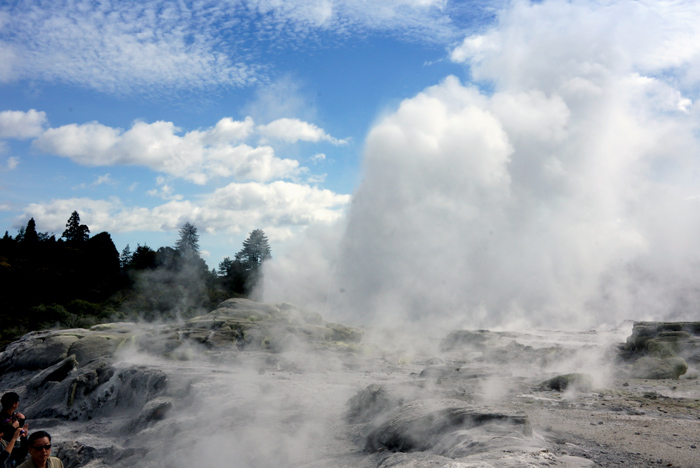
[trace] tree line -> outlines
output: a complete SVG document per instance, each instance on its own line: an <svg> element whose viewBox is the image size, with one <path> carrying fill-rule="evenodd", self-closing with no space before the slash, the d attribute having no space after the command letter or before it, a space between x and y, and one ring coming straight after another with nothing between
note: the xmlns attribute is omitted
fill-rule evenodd
<svg viewBox="0 0 700 468"><path fill-rule="evenodd" d="M133 252L128 244L119 254L109 233L101 232L91 237L89 227L81 223L79 213L75 210L68 219L65 230L58 239L54 234L38 232L33 218L12 237L7 231L0 241L0 281L4 291L0 313L0 349L29 331L55 327L88 327L101 322L142 319L148 321L188 317L211 310L221 301L231 297L248 297L260 279L262 264L272 256L265 232L259 229L252 231L232 260L227 256L216 269L209 270L201 256L197 227L188 222L182 225L175 245L153 248L138 243Z"/></svg>

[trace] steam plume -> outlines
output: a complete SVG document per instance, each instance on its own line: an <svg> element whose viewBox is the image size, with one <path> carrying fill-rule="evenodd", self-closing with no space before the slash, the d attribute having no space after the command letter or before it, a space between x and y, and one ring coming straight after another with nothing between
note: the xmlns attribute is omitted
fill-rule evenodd
<svg viewBox="0 0 700 468"><path fill-rule="evenodd" d="M698 106L682 93L696 88L700 52L681 47L698 30L687 26L686 14L700 20L700 10L686 4L619 2L608 8L598 2L515 2L511 9L502 13L498 25L483 35L468 37L450 56L469 65L475 82L492 84L494 92L486 92L453 76L405 101L371 130L366 141L363 182L355 194L335 261L316 269L329 313L387 323L449 317L463 326L530 325L594 325L626 319L691 318L699 300L697 283L700 261L697 176L700 172L698 137ZM291 257L268 267L268 293L273 296L282 289L308 291L313 282L280 288L281 265Z"/></svg>

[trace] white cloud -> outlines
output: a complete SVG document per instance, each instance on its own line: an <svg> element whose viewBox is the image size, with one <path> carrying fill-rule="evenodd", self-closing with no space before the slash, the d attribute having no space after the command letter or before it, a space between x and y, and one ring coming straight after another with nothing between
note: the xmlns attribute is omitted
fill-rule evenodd
<svg viewBox="0 0 700 468"><path fill-rule="evenodd" d="M314 163L315 164L317 164L325 160L326 159L326 155L323 153L319 153L312 156L311 159Z"/></svg>
<svg viewBox="0 0 700 468"><path fill-rule="evenodd" d="M22 215L17 218L18 222L33 216L41 225L41 229L61 232L70 213L75 209L80 213L81 219L94 232L106 231L114 233L137 231L153 231L176 230L186 221L192 222L201 230L211 233L233 233L246 232L261 226L284 237L283 232L295 232L308 226L331 224L341 217L351 197L315 187L280 181L267 184L254 182L244 183L232 183L194 201L177 199L152 208L126 206L117 198L98 200L83 198L61 199L42 204L38 203L28 205ZM162 180L161 191L168 185Z"/></svg>
<svg viewBox="0 0 700 468"><path fill-rule="evenodd" d="M27 112L19 111L11 111L9 110L0 112L0 138L28 139L39 136L44 130L44 126L47 122L46 116L45 112L41 112L31 109Z"/></svg>
<svg viewBox="0 0 700 468"><path fill-rule="evenodd" d="M302 83L288 74L270 83L256 88L251 100L243 106L242 111L258 121L270 121L289 116L294 116L308 120L314 120L316 116L315 98L312 94L304 92Z"/></svg>
<svg viewBox="0 0 700 468"><path fill-rule="evenodd" d="M0 40L0 83L4 83L9 82L15 79L17 75L16 71L18 59L13 46L6 42ZM2 25L0 21L0 29Z"/></svg>
<svg viewBox="0 0 700 468"><path fill-rule="evenodd" d="M350 201L350 196L337 194L329 190L282 181L276 181L269 184L252 183L240 184L230 184L213 192L207 199L206 205L216 217L218 226L235 231L237 223L252 226L256 224L274 226L304 226L312 224L325 224L334 222L341 216L343 207Z"/></svg>
<svg viewBox="0 0 700 468"><path fill-rule="evenodd" d="M147 191L147 194L160 198L164 200L181 200L184 198L183 195L174 193L174 188L166 184L164 184L157 188Z"/></svg>
<svg viewBox="0 0 700 468"><path fill-rule="evenodd" d="M468 37L463 40L462 44L454 48L450 53L450 59L455 62L459 63L468 61L479 62L484 59L488 52L494 51L498 47L494 40L495 38L476 34Z"/></svg>
<svg viewBox="0 0 700 468"><path fill-rule="evenodd" d="M49 81L60 81L89 87L108 92L143 92L143 86L150 89L197 88L222 85L239 86L255 82L257 65L243 62L218 50L213 32L207 28L207 18L185 6L157 1L140 3L107 1L96 4L86 1L55 1L50 5L31 2L5 7L4 12L8 20L0 37L10 46L9 51L14 59L2 72L4 80L40 77Z"/></svg>
<svg viewBox="0 0 700 468"><path fill-rule="evenodd" d="M293 118L281 118L265 125L259 125L257 128L258 133L263 137L263 142L269 139L276 140L281 140L288 143L294 143L298 141L317 142L322 141L326 141L336 145L340 145L347 144L347 139L338 139L326 134L324 130L313 124Z"/></svg>
<svg viewBox="0 0 700 468"><path fill-rule="evenodd" d="M109 173L103 175L98 177L93 184L96 185L108 184L112 184L113 182Z"/></svg>
<svg viewBox="0 0 700 468"><path fill-rule="evenodd" d="M18 157L10 156L12 157L8 157L5 163L5 168L7 171L11 171L17 168L19 164L19 159Z"/></svg>
<svg viewBox="0 0 700 468"><path fill-rule="evenodd" d="M265 81L266 65L260 63L259 58L268 47L310 47L331 41L342 41L351 34L386 33L415 40L448 43L454 39L457 29L451 20L449 4L441 0L396 0L372 3L358 0L291 0L283 2L266 0L209 0L177 3L158 0L140 2L107 0L97 3L86 0L57 0L49 3L30 0L0 7L0 82L24 79L55 81L116 93L143 93L227 86L243 86ZM472 10L489 11L491 2L475 2Z"/></svg>
<svg viewBox="0 0 700 468"><path fill-rule="evenodd" d="M168 184L164 177L158 177L156 180L157 188L147 191L147 195L155 196L161 198L165 200L181 200L185 197L183 195L174 193L174 188Z"/></svg>
<svg viewBox="0 0 700 468"><path fill-rule="evenodd" d="M368 2L361 0L293 0L282 2L266 0L252 0L244 3L262 16L257 26L273 38L277 36L293 41L323 32L333 31L337 34L359 33L364 34L375 31L388 32L399 36L430 41L443 41L453 37L455 28L450 19L447 9L448 3L443 0L391 0L380 2ZM474 14L478 15L484 5L475 2L472 7ZM294 25L293 30L284 30L278 27L281 23ZM483 3L494 3L492 0Z"/></svg>
<svg viewBox="0 0 700 468"><path fill-rule="evenodd" d="M74 188L80 188L80 189L96 187L104 184L115 185L115 183L112 179L110 174L108 173L97 177L94 181L89 184L84 183Z"/></svg>
<svg viewBox="0 0 700 468"><path fill-rule="evenodd" d="M327 174L313 174L315 175L310 175L305 178L306 182L310 184L316 185L324 183L325 180L327 176Z"/></svg>
<svg viewBox="0 0 700 468"><path fill-rule="evenodd" d="M233 177L240 180L252 180L263 181L293 176L299 172L298 161L277 158L269 146L255 147L235 143L249 134L254 126L251 118L238 122L226 117L210 129L190 131L181 136L180 131L172 122L157 121L153 123L137 122L127 131L93 122L81 125L73 124L47 130L33 142L33 146L43 152L69 158L78 164L90 166L141 165L162 173L186 179L201 185L213 177Z"/></svg>
<svg viewBox="0 0 700 468"><path fill-rule="evenodd" d="M254 131L254 123L252 117L247 117L242 121L235 121L231 118L227 117L220 120L215 127L210 130L203 135L202 142L208 145L217 145L235 143L245 140Z"/></svg>
<svg viewBox="0 0 700 468"><path fill-rule="evenodd" d="M63 232L67 220L72 212L77 210L80 214L82 223L88 225L93 234L104 230L101 226L110 222L110 217L122 206L117 197L105 200L94 200L86 198L55 199L47 203L33 203L26 206L23 213L15 219L16 224L21 224L31 217L35 219L40 230L58 233L57 237ZM89 223L85 222L89 219Z"/></svg>
<svg viewBox="0 0 700 468"><path fill-rule="evenodd" d="M79 164L88 165L113 165L119 160L119 154L110 151L119 141L121 130L105 126L96 122L84 124L71 124L46 130L32 145L43 151L69 157Z"/></svg>
<svg viewBox="0 0 700 468"><path fill-rule="evenodd" d="M286 143L326 141L339 146L348 142L332 137L315 125L298 119L282 118L265 125L255 126L253 119L247 116L242 122L227 117L220 120L214 127L184 133L171 122L159 121L151 123L135 122L129 130L109 127L97 122L82 124L71 124L45 130L32 144L34 148L45 153L66 157L79 164L87 166L137 165L147 167L155 171L202 184L213 178L234 178L238 180L266 181L296 176L304 171L296 160L277 158L271 146L250 146L242 141L259 134L261 142L280 141ZM314 157L315 163L326 156L321 154ZM170 196L167 192L160 196Z"/></svg>

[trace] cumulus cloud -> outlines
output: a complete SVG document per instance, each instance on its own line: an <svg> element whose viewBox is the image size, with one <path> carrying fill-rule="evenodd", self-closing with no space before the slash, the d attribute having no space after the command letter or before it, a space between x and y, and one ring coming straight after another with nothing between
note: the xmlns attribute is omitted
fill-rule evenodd
<svg viewBox="0 0 700 468"><path fill-rule="evenodd" d="M209 233L231 234L245 232L261 226L273 233L279 233L281 237L312 225L326 225L334 222L341 217L350 197L310 186L281 181L266 184L255 182L229 184L193 201L171 196L168 202L152 208L127 206L117 197L101 200L85 198L57 199L47 203L29 204L22 215L17 218L18 224L29 217L37 219L43 229L61 232L67 218L73 210L79 211L81 218L94 232L105 231L116 233L136 231L155 231L176 230L186 221L192 222L200 229ZM167 192L172 193L165 180L160 180L157 195Z"/></svg>
<svg viewBox="0 0 700 468"><path fill-rule="evenodd" d="M697 25L700 21L696 2L568 2L517 2L500 14L498 24L478 36L471 36L453 51L451 59L467 63L473 78L493 84L489 94L451 77L407 100L373 127L366 141L363 181L354 196L343 235L314 235L299 250L306 253L321 241L323 256L305 264L302 256L276 260L267 266L265 292L272 299L298 287L314 304L343 319L395 323L400 321L448 319L454 326L483 327L512 323L554 326L588 326L625 319L692 319L700 301L696 286L700 273L700 207L694 197L700 172L699 110L692 89L697 90ZM298 278L320 278L317 288L298 283Z"/></svg>
<svg viewBox="0 0 700 468"><path fill-rule="evenodd" d="M241 225L253 226L257 224L268 226L306 226L314 224L326 224L335 222L342 214L342 210L350 201L350 195L336 194L330 190L282 181L277 181L267 184L254 183L240 184L232 184L216 190L207 200L207 206L212 209L212 217L215 216L217 226L229 226L225 228L235 233L238 228L236 221L232 225L231 220L238 218Z"/></svg>
<svg viewBox="0 0 700 468"><path fill-rule="evenodd" d="M202 139L205 144L212 145L230 143L245 140L253 132L254 124L252 117L247 117L242 121L235 121L231 118L226 117L220 120L213 129L205 133Z"/></svg>
<svg viewBox="0 0 700 468"><path fill-rule="evenodd" d="M329 135L322 129L313 124L293 118L280 118L268 124L258 126L257 130L263 138L262 142L271 139L281 140L288 143L294 143L298 141L314 142L325 141L329 142L335 145L342 145L347 143L347 139L338 139Z"/></svg>
<svg viewBox="0 0 700 468"><path fill-rule="evenodd" d="M14 111L8 110L0 112L0 138L26 139L39 136L43 131L47 121L45 112L42 112L31 109L27 112L19 111Z"/></svg>
<svg viewBox="0 0 700 468"><path fill-rule="evenodd" d="M250 134L254 124L251 118L239 122L225 117L210 129L190 131L180 136L181 130L171 122L159 121L153 123L137 122L128 130L109 127L96 122L81 124L71 124L46 130L32 145L42 152L66 157L81 165L92 166L137 165L147 167L155 171L203 184L213 177L233 177L240 180L264 181L292 176L300 172L298 161L276 157L272 148L268 146L253 147L240 142Z"/></svg>

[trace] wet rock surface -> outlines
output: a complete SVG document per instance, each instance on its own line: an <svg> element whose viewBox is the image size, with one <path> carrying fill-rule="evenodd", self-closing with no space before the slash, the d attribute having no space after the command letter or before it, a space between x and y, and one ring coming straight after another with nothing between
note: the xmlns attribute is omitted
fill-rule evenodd
<svg viewBox="0 0 700 468"><path fill-rule="evenodd" d="M282 351L292 347L300 341L306 344L311 343L317 347L328 348L352 349L361 341L363 334L362 330L334 323L324 322L321 316L317 313L307 311L288 303L274 304L257 303L246 299L230 299L220 304L217 309L203 316L193 318L186 322L182 333L184 337L194 340L211 348L228 347L233 344L242 349Z"/></svg>
<svg viewBox="0 0 700 468"><path fill-rule="evenodd" d="M455 458L491 450L493 446L478 440L477 431L483 435L484 431L502 435L506 433L515 434L519 437L532 435L528 417L523 414L505 414L468 406L455 402L446 402L426 400L418 400L401 406L382 416L382 422L373 426L366 438L365 450L370 451L387 450L397 452L418 452L431 451L439 455Z"/></svg>
<svg viewBox="0 0 700 468"><path fill-rule="evenodd" d="M621 348L620 356L624 360L632 364L628 371L631 377L650 379L671 379L680 377L688 371L688 363L697 366L700 362L700 322L634 322L632 333Z"/></svg>
<svg viewBox="0 0 700 468"><path fill-rule="evenodd" d="M666 358L677 356L691 363L700 363L700 322L636 322L633 327L632 334L627 340L624 348L628 356L645 355L661 358Z"/></svg>
<svg viewBox="0 0 700 468"><path fill-rule="evenodd" d="M549 390L562 392L567 390L588 391L592 390L592 380L590 375L577 373L573 373L571 374L560 375L544 381L538 386L538 390Z"/></svg>
<svg viewBox="0 0 700 468"><path fill-rule="evenodd" d="M665 358L658 358L650 356L644 356L635 361L630 370L630 376L635 378L646 379L677 379L688 371L688 364L681 358L677 356Z"/></svg>
<svg viewBox="0 0 700 468"><path fill-rule="evenodd" d="M45 429L53 434L56 453L67 467L188 466L288 467L323 468L426 467L453 468L529 467L698 466L697 432L700 428L700 386L694 356L694 325L645 324L630 330L576 333L548 331L517 333L460 330L443 338L415 337L379 333L379 340L358 329L324 321L321 316L287 304L260 304L238 299L224 302L213 312L179 325L104 324L89 329L32 333L9 346L0 356L2 391L17 390L32 430ZM632 368L650 360L684 361L688 369L672 378L636 378ZM673 335L673 355L659 352L654 340L666 341Z"/></svg>

